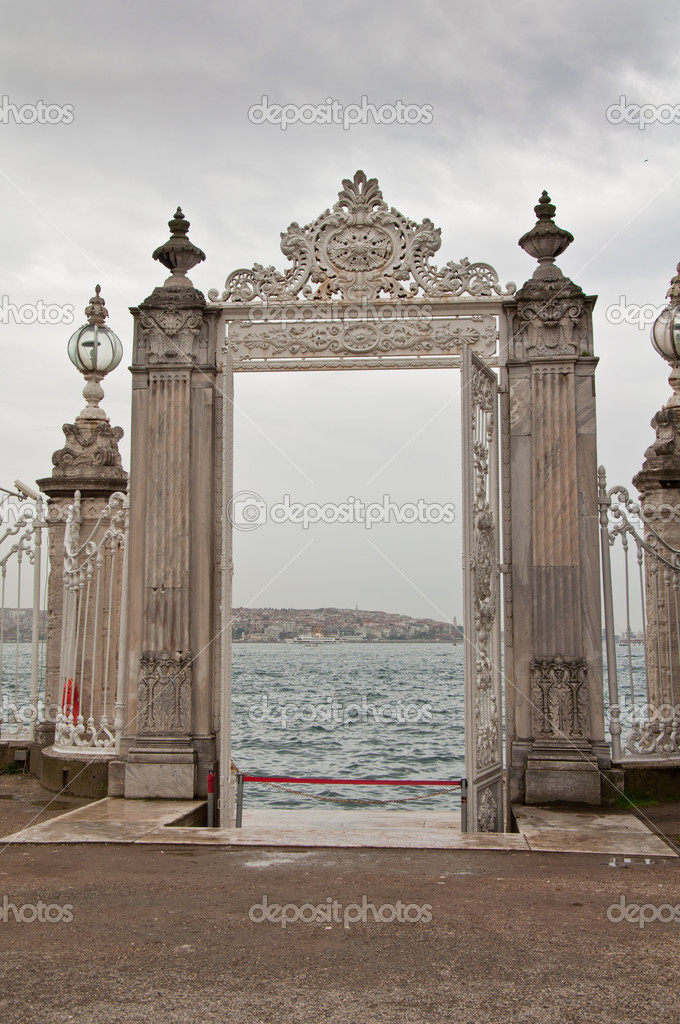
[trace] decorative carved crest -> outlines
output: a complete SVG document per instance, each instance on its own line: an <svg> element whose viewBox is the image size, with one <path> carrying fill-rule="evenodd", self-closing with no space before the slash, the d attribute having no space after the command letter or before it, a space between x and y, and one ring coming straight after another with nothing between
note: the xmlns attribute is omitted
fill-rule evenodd
<svg viewBox="0 0 680 1024"><path fill-rule="evenodd" d="M148 364L187 362L200 358L196 348L195 339L201 330L203 321L200 311L175 309L159 309L152 312L141 311L140 316L140 331L139 348L145 352Z"/></svg>
<svg viewBox="0 0 680 1024"><path fill-rule="evenodd" d="M53 477L82 477L86 470L91 471L89 475L95 475L104 479L119 479L125 476L118 447L118 443L123 436L123 429L119 427L112 427L107 420L85 420L77 419L74 423L64 424L62 429L66 438L65 447L53 453L52 460L55 469Z"/></svg>
<svg viewBox="0 0 680 1024"><path fill-rule="evenodd" d="M388 209L376 179L368 179L363 171L357 171L352 180L346 179L333 210L327 210L311 224L301 227L295 221L281 236L281 250L293 265L284 272L257 264L251 269L239 269L230 274L221 295L214 289L207 294L211 301L250 303L254 300L295 302L304 299L327 301L336 296L351 302L373 301L379 298L402 299L427 298L450 299L466 294L475 297L513 294L516 286L511 282L502 291L497 273L489 264L451 261L441 269L430 264L430 258L441 247L441 231L427 218L419 224L406 218L394 208Z"/></svg>
<svg viewBox="0 0 680 1024"><path fill-rule="evenodd" d="M590 733L589 699L587 677L587 664L584 658L565 658L559 655L552 658L534 659L531 664L531 690L533 729L535 738L588 738Z"/></svg>

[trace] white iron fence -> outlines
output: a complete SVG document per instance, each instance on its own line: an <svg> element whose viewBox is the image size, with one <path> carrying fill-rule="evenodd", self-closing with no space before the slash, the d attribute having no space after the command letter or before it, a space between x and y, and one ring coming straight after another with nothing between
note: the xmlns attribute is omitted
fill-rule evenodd
<svg viewBox="0 0 680 1024"><path fill-rule="evenodd" d="M124 656L126 641L126 603L123 598L127 588L127 537L129 512L127 496L119 492L113 494L93 525L88 523L86 539L81 538L84 520L81 495L77 490L67 516L65 536L60 684L60 709L57 715L54 746L55 751L71 753L82 751L90 755L106 755L117 751L124 724L125 695Z"/></svg>
<svg viewBox="0 0 680 1024"><path fill-rule="evenodd" d="M680 753L680 551L669 542L667 528L659 535L664 512L647 514L622 486L607 488L604 468L600 467L598 475L609 722L613 762L619 763L633 757L656 761L676 758ZM616 633L615 617L626 625Z"/></svg>
<svg viewBox="0 0 680 1024"><path fill-rule="evenodd" d="M45 616L41 609L43 570L43 555L42 532L46 527L42 496L31 497L16 490L0 488L0 743L31 743L34 737L36 722L45 715L39 703L44 686L44 638ZM30 666L26 661L30 650Z"/></svg>

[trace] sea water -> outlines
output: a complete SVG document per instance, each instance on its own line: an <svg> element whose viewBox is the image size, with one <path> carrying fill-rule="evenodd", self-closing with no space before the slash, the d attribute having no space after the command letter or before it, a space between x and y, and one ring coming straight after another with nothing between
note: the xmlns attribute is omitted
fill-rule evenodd
<svg viewBox="0 0 680 1024"><path fill-rule="evenodd" d="M240 770L249 774L362 778L457 780L464 776L464 709L463 646L446 643L370 643L327 644L318 646L278 643L238 643L233 645L233 759ZM284 784L307 795L292 794L261 783L246 783L245 807L289 807L346 808L359 807L348 800L410 800L386 805L406 810L448 810L460 807L458 793L441 793L439 788ZM18 644L18 660L14 643L4 643L2 657L2 705L5 721L15 701L24 715L30 698L31 644ZM619 689L624 737L631 719L630 678L632 674L636 707L646 700L643 647L633 647L630 664L627 647L617 646ZM607 678L605 669L605 708L607 704Z"/></svg>

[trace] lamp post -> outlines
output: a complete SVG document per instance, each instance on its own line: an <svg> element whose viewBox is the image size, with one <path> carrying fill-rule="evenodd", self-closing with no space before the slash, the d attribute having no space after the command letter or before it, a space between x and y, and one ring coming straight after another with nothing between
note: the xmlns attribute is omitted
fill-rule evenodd
<svg viewBox="0 0 680 1024"><path fill-rule="evenodd" d="M71 361L87 380L82 393L88 404L78 416L78 420L107 420L106 412L98 406L105 394L100 383L104 376L118 366L122 358L123 348L119 338L104 322L109 314L100 295L100 285L96 285L95 293L85 311L88 318L87 323L80 327L71 337L68 343L68 354Z"/></svg>
<svg viewBox="0 0 680 1024"><path fill-rule="evenodd" d="M666 404L666 408L679 407L680 403L680 262L676 269L676 276L671 280L671 284L666 297L670 299L669 305L660 313L651 329L651 338L653 346L658 353L669 362L672 367L669 382L674 393Z"/></svg>

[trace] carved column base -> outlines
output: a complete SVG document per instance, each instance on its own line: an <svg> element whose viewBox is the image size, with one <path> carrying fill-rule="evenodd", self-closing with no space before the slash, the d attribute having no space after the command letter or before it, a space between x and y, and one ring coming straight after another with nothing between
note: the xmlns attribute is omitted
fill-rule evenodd
<svg viewBox="0 0 680 1024"><path fill-rule="evenodd" d="M190 740L184 742L175 738L162 738L144 739L138 737L139 745L130 749L125 766L124 796L128 799L194 799L196 791L196 776L197 754Z"/></svg>
<svg viewBox="0 0 680 1024"><path fill-rule="evenodd" d="M527 756L525 774L525 803L530 806L551 803L582 803L601 806L601 776L596 757L592 753L590 743L577 744L546 740L534 744L533 751Z"/></svg>

